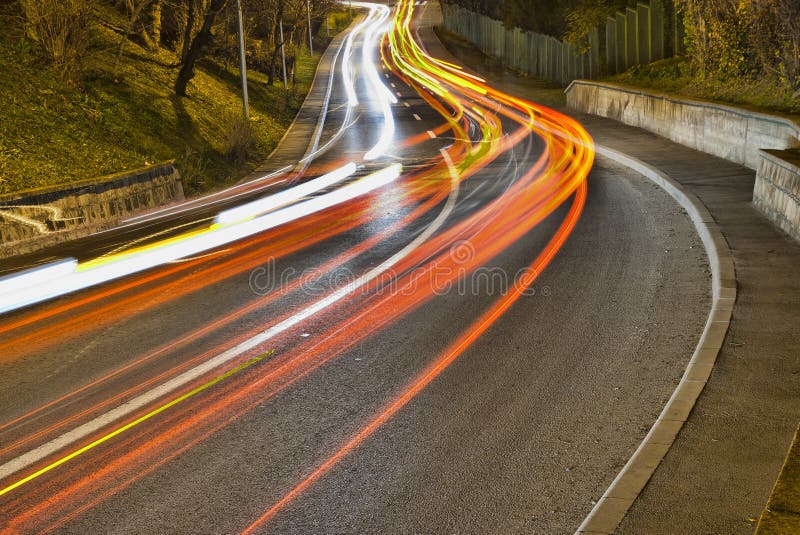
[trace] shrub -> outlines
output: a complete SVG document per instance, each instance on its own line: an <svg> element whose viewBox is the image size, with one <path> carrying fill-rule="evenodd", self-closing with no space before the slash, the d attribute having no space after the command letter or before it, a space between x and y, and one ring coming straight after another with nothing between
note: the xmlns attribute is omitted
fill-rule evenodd
<svg viewBox="0 0 800 535"><path fill-rule="evenodd" d="M237 115L230 120L225 139L225 150L226 154L235 164L240 165L244 164L252 154L257 145L255 132L249 120L243 116Z"/></svg>
<svg viewBox="0 0 800 535"><path fill-rule="evenodd" d="M69 83L75 83L81 75L83 60L90 46L90 22L91 16L90 3L83 0L20 0L21 5L26 22L26 32L31 39L36 42L57 70L62 80Z"/></svg>
<svg viewBox="0 0 800 535"><path fill-rule="evenodd" d="M203 150L194 150L188 144L185 148L183 156L176 162L179 171L181 175L182 181L188 195L194 194L204 189L206 183L208 163L208 159Z"/></svg>

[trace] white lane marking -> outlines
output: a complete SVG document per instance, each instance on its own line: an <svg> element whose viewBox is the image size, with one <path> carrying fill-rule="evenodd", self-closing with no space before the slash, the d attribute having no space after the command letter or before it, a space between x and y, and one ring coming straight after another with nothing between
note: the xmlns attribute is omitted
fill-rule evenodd
<svg viewBox="0 0 800 535"><path fill-rule="evenodd" d="M397 96L402 98L402 94L398 91L397 93L396 91Z"/></svg>
<svg viewBox="0 0 800 535"><path fill-rule="evenodd" d="M456 168L448 152L443 147L440 151L447 166L451 177L451 181L458 181L459 176Z"/></svg>
<svg viewBox="0 0 800 535"><path fill-rule="evenodd" d="M65 447L140 409L249 351L300 323L304 320L323 310L381 275L396 264L427 239L438 227L434 228L434 223L442 224L444 219L437 218L425 232L388 260L332 294L272 327L205 362L144 393L74 429L63 434L5 463L0 466L0 480L37 462Z"/></svg>
<svg viewBox="0 0 800 535"><path fill-rule="evenodd" d="M213 252L203 255L185 258L180 259L168 262L171 264L177 264L189 262L195 260L206 258L221 254L227 252L228 252L232 249L227 248L217 251Z"/></svg>
<svg viewBox="0 0 800 535"><path fill-rule="evenodd" d="M422 121L422 119L419 115L415 113L414 115L413 113L413 117L418 121Z"/></svg>
<svg viewBox="0 0 800 535"><path fill-rule="evenodd" d="M426 132L431 139L435 139L437 137L435 133L433 131L430 130Z"/></svg>
<svg viewBox="0 0 800 535"><path fill-rule="evenodd" d="M292 328L350 294L380 277L430 238L444 223L454 209L459 192L459 176L448 154L442 149L443 155L450 171L451 181L451 192L444 207L437 217L421 234L390 258L361 276L305 309L209 360L138 396L102 415L26 453L0 465L0 480L37 462L67 446L97 432L102 428L123 418L255 348L278 335Z"/></svg>
<svg viewBox="0 0 800 535"><path fill-rule="evenodd" d="M394 83L390 83L390 85L392 88L396 88L396 85Z"/></svg>
<svg viewBox="0 0 800 535"><path fill-rule="evenodd" d="M403 101L403 105L406 107L410 108L411 106L407 101Z"/></svg>

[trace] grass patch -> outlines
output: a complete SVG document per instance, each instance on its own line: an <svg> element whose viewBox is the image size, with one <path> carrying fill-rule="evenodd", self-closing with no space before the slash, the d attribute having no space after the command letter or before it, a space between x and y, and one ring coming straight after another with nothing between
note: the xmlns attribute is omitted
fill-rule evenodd
<svg viewBox="0 0 800 535"><path fill-rule="evenodd" d="M757 79L743 78L723 80L711 77L703 78L694 73L688 58L678 57L632 67L628 71L605 79L607 81L667 92L689 97L737 105L742 107L786 114L800 114L800 94L793 92L777 80L766 76Z"/></svg>
<svg viewBox="0 0 800 535"><path fill-rule="evenodd" d="M756 530L757 535L795 534L800 532L800 444L798 440L800 432L799 427L786 460L769 500L767 508L762 514Z"/></svg>
<svg viewBox="0 0 800 535"><path fill-rule="evenodd" d="M247 71L250 98L252 142L245 154L230 154L231 127L241 116L239 69L208 58L200 63L188 90L189 98L175 98L172 88L177 72L175 53L163 49L153 52L128 41L117 74L112 71L119 36L107 25L93 27L94 41L79 88L61 82L29 40L9 29L0 30L0 145L0 193L61 184L123 171L174 158L185 177L184 186L190 195L225 186L251 171L273 150L295 116L310 87L319 57L311 57L304 51L298 53L296 85L286 91L280 83L269 86L266 75L253 70ZM350 22L347 14L338 14L331 18L333 36ZM101 15L106 20L120 17L109 7ZM320 41L326 41L323 29Z"/></svg>

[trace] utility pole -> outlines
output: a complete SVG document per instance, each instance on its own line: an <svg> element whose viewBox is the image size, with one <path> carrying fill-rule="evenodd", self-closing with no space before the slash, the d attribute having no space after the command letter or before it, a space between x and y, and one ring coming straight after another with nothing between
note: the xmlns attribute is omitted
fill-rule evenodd
<svg viewBox="0 0 800 535"><path fill-rule="evenodd" d="M282 67L284 85L285 89L288 89L287 71L286 66L285 46L283 29L282 18L279 24L280 31L279 35L281 42Z"/></svg>
<svg viewBox="0 0 800 535"><path fill-rule="evenodd" d="M307 6L308 33L309 41L309 47L310 55L313 56L313 38L311 24L311 15L310 0L306 0Z"/></svg>
<svg viewBox="0 0 800 535"><path fill-rule="evenodd" d="M249 118L249 109L246 66L245 49L244 34L242 13L241 0L237 0L238 23L240 58L240 70L242 85L242 91L243 111L245 119Z"/></svg>

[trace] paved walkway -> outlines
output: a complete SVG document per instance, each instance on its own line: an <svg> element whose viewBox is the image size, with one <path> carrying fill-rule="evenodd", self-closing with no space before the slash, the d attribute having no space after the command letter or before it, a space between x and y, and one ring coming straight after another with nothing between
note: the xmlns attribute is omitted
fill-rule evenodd
<svg viewBox="0 0 800 535"><path fill-rule="evenodd" d="M676 144L649 133L606 119L575 114L598 142L656 166L699 197L711 213L730 246L736 266L738 297L728 335L711 377L694 410L670 452L621 525L622 533L750 533L765 505L789 447L800 413L800 328L800 277L796 276L800 258L800 248L751 206L754 171Z"/></svg>
<svg viewBox="0 0 800 535"><path fill-rule="evenodd" d="M642 130L610 120L561 109L580 120L598 143L628 154L658 168L683 185L706 205L726 238L734 256L738 288L738 297L729 331L711 377L692 414L665 459L620 526L619 533L751 533L765 504L787 453L800 415L800 255L800 247L763 217L751 204L755 173L743 167L682 146ZM532 100L553 103L553 92L544 83L490 70L482 73L505 90ZM458 57L470 53L464 50L451 49ZM476 65L474 55L463 63Z"/></svg>

